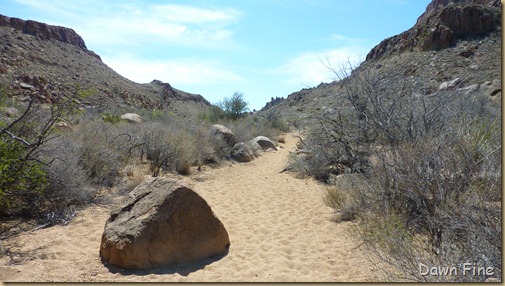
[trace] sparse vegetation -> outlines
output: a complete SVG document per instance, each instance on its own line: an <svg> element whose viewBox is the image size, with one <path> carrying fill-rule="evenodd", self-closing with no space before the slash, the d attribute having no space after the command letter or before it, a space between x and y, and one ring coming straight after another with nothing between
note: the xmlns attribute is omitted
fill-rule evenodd
<svg viewBox="0 0 505 286"><path fill-rule="evenodd" d="M279 133L262 117L243 115L247 104L243 100L242 94L237 93L230 99L225 101L229 106L226 112L217 107L211 108L212 120L204 118L197 122L157 109L151 111L135 110L117 110L112 113L101 114L97 112L81 115L76 100L61 100L46 110L32 98L22 114L15 118L2 117L0 121L0 191L1 215L45 218L45 225L51 216L51 223L66 222L73 214L72 210L76 205L85 204L95 200L96 194L102 188L118 188L125 192L134 188L145 175L158 176L167 173L190 174L193 167L201 169L202 165L230 159L231 147L221 140L211 137L210 126L215 120L237 131L237 139L247 141L259 135L275 137ZM132 124L123 121L118 114L124 112L138 112L144 119L142 123ZM141 173L131 171L131 166L144 166ZM76 89L75 98L83 97L86 92ZM60 130L60 122L65 122L62 126L73 126Z"/></svg>
<svg viewBox="0 0 505 286"><path fill-rule="evenodd" d="M369 70L343 74L345 92L337 99L343 104L340 109L315 115L306 138L301 140L305 152L291 160L291 167L303 173L333 184L325 198L327 204L339 211L341 220L359 219L358 227L361 237L372 254L393 268L388 268L388 276L394 279L420 281L484 281L482 276L422 276L419 271L419 262L430 265L458 265L467 261L495 267L495 274L501 277L501 231L500 208L492 207L492 202L501 200L500 185L501 139L499 108L491 105L488 99L459 91L441 91L434 95L416 94L401 74L382 77ZM337 176L346 173L353 175Z"/></svg>
<svg viewBox="0 0 505 286"><path fill-rule="evenodd" d="M53 167L57 165L57 161L61 159L58 155L46 148L53 141L61 136L61 131L57 129L57 122L72 122L78 112L75 102L69 98L62 98L48 109L44 109L39 105L34 103L36 98L33 96L26 106L20 106L25 109L20 115L12 119L8 118L1 120L0 139L0 169L0 214L9 215L21 214L25 216L36 216L48 209L46 198L50 197L46 191L58 184ZM56 200L53 204L59 204L61 200ZM75 96L79 96L79 91L76 91Z"/></svg>
<svg viewBox="0 0 505 286"><path fill-rule="evenodd" d="M235 92L231 98L224 98L222 102L219 103L219 106L224 112L227 117L232 119L235 120L241 117L246 113L249 111L248 104L245 100L244 97L243 93L237 92Z"/></svg>

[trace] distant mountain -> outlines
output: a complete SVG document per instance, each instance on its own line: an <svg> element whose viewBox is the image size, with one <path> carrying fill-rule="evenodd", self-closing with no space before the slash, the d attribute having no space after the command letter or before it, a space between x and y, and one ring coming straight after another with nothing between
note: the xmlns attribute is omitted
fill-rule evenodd
<svg viewBox="0 0 505 286"><path fill-rule="evenodd" d="M469 87L475 84L479 92L501 105L501 6L498 0L433 0L412 28L398 35L385 39L371 50L362 64L354 69L352 73L374 73L382 75L403 75L403 81L387 83L395 91L395 85L408 84L419 94L434 94L442 83L457 78L461 80L459 87ZM341 103L335 99L344 92L345 80L337 80L330 83L323 83L313 88L306 88L291 94L285 99L270 103L261 111L282 110L282 114L290 121L299 123L305 118L332 108L338 107Z"/></svg>
<svg viewBox="0 0 505 286"><path fill-rule="evenodd" d="M56 101L63 94L72 94L76 89L92 91L93 95L79 103L84 107L101 109L105 111L126 110L135 108L160 109L166 109L181 113L186 113L207 108L211 104L201 95L187 93L173 88L170 84L155 80L148 84L138 84L123 77L102 62L100 56L87 49L84 40L73 30L68 28L50 25L34 21L8 17L0 15L0 49L2 53L0 60L0 85L11 95L20 100L27 100L29 95L35 94L41 102L48 102Z"/></svg>

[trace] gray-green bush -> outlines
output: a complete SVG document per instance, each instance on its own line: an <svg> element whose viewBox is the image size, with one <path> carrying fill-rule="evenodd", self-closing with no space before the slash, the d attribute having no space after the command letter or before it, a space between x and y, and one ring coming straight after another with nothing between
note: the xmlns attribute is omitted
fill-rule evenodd
<svg viewBox="0 0 505 286"><path fill-rule="evenodd" d="M327 182L333 181L335 176L344 173L361 174L345 184L341 183L330 189L325 199L326 203L342 213L341 219L359 218L358 231L372 255L391 267L386 268L393 279L420 281L483 281L486 277L461 274L456 276L424 276L419 273L419 262L432 266L457 265L470 261L484 267L494 267L494 277L501 277L501 209L493 206L492 201L501 201L501 137L499 109L483 96L455 90L428 95L417 93L402 74L384 76L356 71L343 80L344 93L335 96L342 106L334 111L315 115L304 142L305 155L293 157L291 164L293 168Z"/></svg>

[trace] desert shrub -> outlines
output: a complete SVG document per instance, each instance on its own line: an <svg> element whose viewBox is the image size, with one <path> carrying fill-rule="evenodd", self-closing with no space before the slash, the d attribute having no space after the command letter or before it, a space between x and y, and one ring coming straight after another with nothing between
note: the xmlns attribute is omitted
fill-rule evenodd
<svg viewBox="0 0 505 286"><path fill-rule="evenodd" d="M198 116L199 120L209 123L216 123L218 122L226 119L226 114L222 108L216 105L211 105L208 109L208 110L201 112Z"/></svg>
<svg viewBox="0 0 505 286"><path fill-rule="evenodd" d="M119 115L115 115L108 113L107 113L102 116L102 120L105 122L111 123L112 124L116 124L120 122L121 121L121 117Z"/></svg>
<svg viewBox="0 0 505 286"><path fill-rule="evenodd" d="M35 203L34 197L38 196L45 188L47 183L46 174L41 163L34 161L26 161L27 150L19 143L5 138L0 138L0 204L3 210L2 213L7 213L8 209L21 209L26 205L33 206ZM29 207L25 209L30 210Z"/></svg>
<svg viewBox="0 0 505 286"><path fill-rule="evenodd" d="M248 107L248 103L245 101L243 93L235 92L231 98L224 98L219 104L218 102L219 107L223 110L227 118L235 120L241 117L248 112L249 108Z"/></svg>
<svg viewBox="0 0 505 286"><path fill-rule="evenodd" d="M158 122L154 122L143 126L142 135L142 140L144 143L142 149L145 153L147 158L150 162L150 170L153 176L158 176L161 171L176 172L184 175L189 174L191 166L196 165L204 161L206 156L211 155L208 146L203 148L209 142L198 142L198 140L206 140L203 138L203 132L194 126L185 125L180 122L174 122L170 125L164 125Z"/></svg>
<svg viewBox="0 0 505 286"><path fill-rule="evenodd" d="M501 179L497 174L498 170L486 170L490 164L484 161L491 159L497 163L502 159L493 152L500 143L497 136L490 137L486 143L482 143L486 135L476 135L482 131L468 123L452 133L448 131L418 142L406 143L386 151L378 152L379 160L373 167L368 176L355 174L339 175L325 197L325 203L340 212L342 220L360 218L358 226L360 236L375 259L379 259L391 268L385 268L391 279L417 281L482 281L487 277L460 274L452 277L420 275L419 262L430 266L455 266L462 270L462 264L469 261L485 267L493 266L495 275L501 276L501 210L488 202L489 197L484 194L500 192ZM476 136L481 144L473 145ZM467 134L461 138L455 135L459 133ZM497 128L490 133L497 132Z"/></svg>
<svg viewBox="0 0 505 286"><path fill-rule="evenodd" d="M75 207L82 206L94 201L95 188L91 186L85 172L80 163L80 157L81 147L80 142L73 141L68 133L49 142L43 146L43 153L45 158L52 158L51 162L44 166L48 182L42 195L40 196L38 205L46 214L43 222L45 225L67 223L75 214Z"/></svg>
<svg viewBox="0 0 505 286"><path fill-rule="evenodd" d="M129 146L129 135L123 132L123 127L129 124L111 125L105 122L97 121L90 121L81 125L73 140L80 143L80 149L78 154L79 158L79 163L89 178L93 183L104 184L112 187L114 180L117 176L120 169L127 163Z"/></svg>
<svg viewBox="0 0 505 286"><path fill-rule="evenodd" d="M434 266L454 265L461 269L461 264L470 261L480 266L493 266L495 275L501 277L501 210L488 202L500 200L501 139L499 108L490 104L486 98L461 91L441 91L433 95L418 94L401 74L381 77L372 73L355 72L343 80L344 93L335 95L342 104L337 110L314 115L306 138L299 138L305 152L291 159L291 168L328 182L337 174L347 183L338 182L326 193L325 202L343 214L343 219L359 218L359 233L373 257L386 263L389 276L401 280L426 281L484 281L485 276L463 275L462 271L453 276L423 276L419 270L419 262ZM342 177L344 173L362 174L357 182L355 177Z"/></svg>
<svg viewBox="0 0 505 286"><path fill-rule="evenodd" d="M280 131L285 132L289 131L289 127L287 122L286 120L282 118L282 109L278 108L274 109L275 108L270 108L264 111L261 111L260 116L262 116L265 120L265 125Z"/></svg>
<svg viewBox="0 0 505 286"><path fill-rule="evenodd" d="M246 142L258 136L265 136L273 140L279 135L280 131L272 126L266 119L260 116L254 115L250 115L235 121L231 121L224 124L234 132L238 142Z"/></svg>
<svg viewBox="0 0 505 286"><path fill-rule="evenodd" d="M328 206L334 209L340 213L340 217L339 220L352 220L358 217L363 210L368 210L371 206L369 205L373 202L372 193L369 191L370 187L366 179L362 174L346 174L338 176L330 176L331 185L327 189L325 196L323 198L324 203Z"/></svg>
<svg viewBox="0 0 505 286"><path fill-rule="evenodd" d="M50 208L61 206L56 202L44 200L53 193L52 187L55 182L49 167L58 159L45 147L60 136L60 131L55 127L58 121L70 122L74 121L78 112L76 102L71 98L62 95L57 102L48 108L43 108L35 103L35 97L32 97L26 106L20 106L24 110L17 118L1 120L0 125L0 214L5 215L20 215L30 217L39 216ZM81 92L77 90L74 96L79 97Z"/></svg>
<svg viewBox="0 0 505 286"><path fill-rule="evenodd" d="M149 118L152 120L156 120L162 117L163 117L164 113L163 110L157 109L153 109L149 114Z"/></svg>

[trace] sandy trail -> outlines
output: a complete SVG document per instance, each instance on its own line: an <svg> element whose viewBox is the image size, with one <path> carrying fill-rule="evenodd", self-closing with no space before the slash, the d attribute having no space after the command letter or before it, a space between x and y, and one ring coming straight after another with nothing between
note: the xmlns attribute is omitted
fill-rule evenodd
<svg viewBox="0 0 505 286"><path fill-rule="evenodd" d="M55 281L117 282L122 281L161 282L200 281L210 282L219 281L242 282L267 281L290 282L328 282L375 281L380 280L379 272L365 259L357 241L351 234L352 224L332 222L333 210L323 204L324 185L310 179L299 179L288 173L279 173L285 166L289 150L295 146L296 139L288 135L278 152L264 154L253 162L242 164L229 164L218 169L209 169L190 177L180 178L204 198L223 223L229 233L231 244L229 253L218 260L149 271L123 271L106 267L99 258L99 244L104 225L110 213L110 207L93 206L79 212L76 218L66 226L56 226L26 233L3 241L5 248L15 255L0 259L0 281L36 282Z"/></svg>

